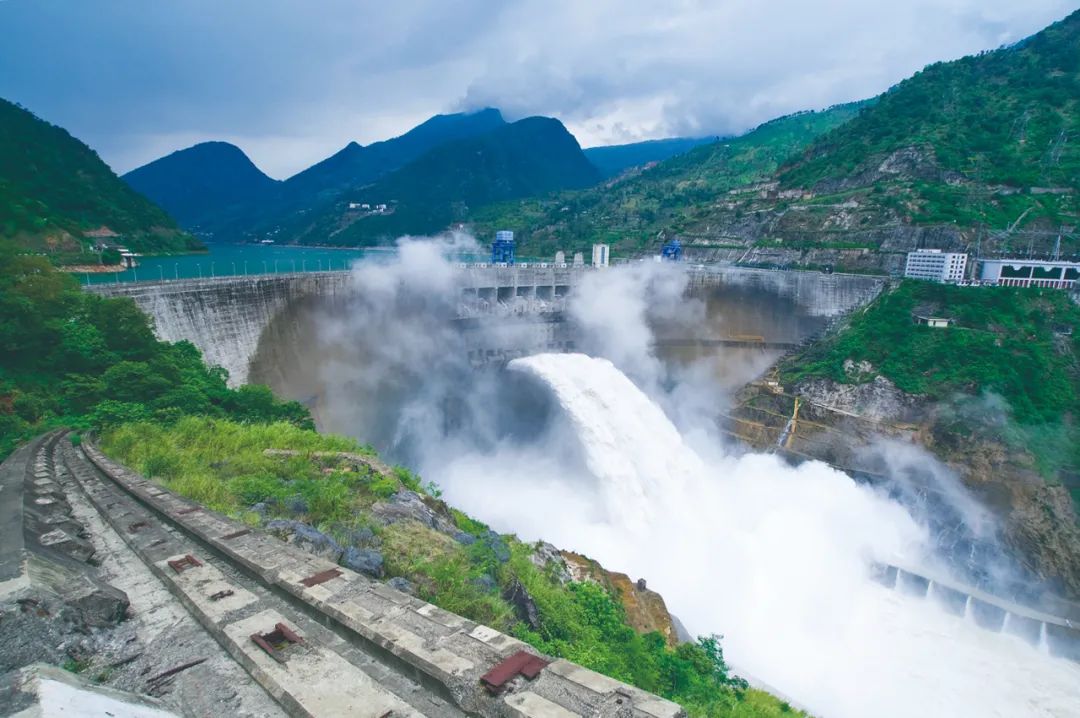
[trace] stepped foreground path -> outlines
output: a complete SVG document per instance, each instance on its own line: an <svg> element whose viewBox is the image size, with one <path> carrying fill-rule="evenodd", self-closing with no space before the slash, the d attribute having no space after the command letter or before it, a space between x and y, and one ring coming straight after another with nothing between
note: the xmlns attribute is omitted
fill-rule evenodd
<svg viewBox="0 0 1080 718"><path fill-rule="evenodd" d="M678 705L569 662L539 655L521 641L443 610L181 498L105 457L90 441L76 447L62 431L45 435L16 451L0 468L0 506L5 534L0 562L0 596L6 609L80 625L107 641L109 632L126 631L131 645L144 647L124 664L142 665L140 689L151 694L174 682L183 714L335 716L490 716L676 718L685 715ZM17 708L37 702L43 709L68 695L72 705L101 704L115 716L170 715L177 706L59 680L44 668L24 670L21 679L0 688L0 699ZM153 623L165 616L181 616L191 626L185 639L166 645L155 645ZM4 664L18 660L21 640L7 640L0 651ZM33 640L34 620L27 616L25 640Z"/></svg>

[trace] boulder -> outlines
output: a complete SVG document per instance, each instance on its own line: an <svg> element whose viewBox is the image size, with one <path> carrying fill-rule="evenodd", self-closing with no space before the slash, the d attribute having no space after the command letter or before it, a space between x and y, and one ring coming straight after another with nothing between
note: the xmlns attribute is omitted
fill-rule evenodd
<svg viewBox="0 0 1080 718"><path fill-rule="evenodd" d="M378 551L371 549L348 547L344 551L340 561L341 565L354 571L376 578L381 578L384 574L382 554Z"/></svg>
<svg viewBox="0 0 1080 718"><path fill-rule="evenodd" d="M459 531L453 534L454 540L466 546L474 544L477 540L477 538L471 534L463 531Z"/></svg>
<svg viewBox="0 0 1080 718"><path fill-rule="evenodd" d="M514 579L503 592L503 597L514 607L516 615L533 630L539 630L540 626L539 612L534 600L520 581Z"/></svg>
<svg viewBox="0 0 1080 718"><path fill-rule="evenodd" d="M414 520L427 527L449 535L455 535L458 530L451 517L443 511L438 511L433 508L417 493L409 490L400 490L387 500L378 502L372 507L371 513L375 519L386 525L392 524L407 520Z"/></svg>
<svg viewBox="0 0 1080 718"><path fill-rule="evenodd" d="M489 530L482 540L482 541L493 553L497 561L501 563L505 563L509 561L511 556L510 548L502 537L496 532Z"/></svg>
<svg viewBox="0 0 1080 718"><path fill-rule="evenodd" d="M289 543L320 557L326 558L336 563L340 561L344 550L333 538L302 522L288 519L277 519L267 523L266 527L268 531Z"/></svg>
<svg viewBox="0 0 1080 718"><path fill-rule="evenodd" d="M115 626L127 618L130 603L126 593L110 584L99 581L85 583L82 590L74 591L68 595L65 600L67 611L74 612L74 622L93 628L106 628Z"/></svg>
<svg viewBox="0 0 1080 718"><path fill-rule="evenodd" d="M348 535L350 543L357 546L361 546L378 545L379 542L371 528L365 527L360 528L351 530Z"/></svg>
<svg viewBox="0 0 1080 718"><path fill-rule="evenodd" d="M541 541L535 544L533 553L529 557L530 561L540 569L542 573L553 576L563 586L572 580L569 568L561 552L552 544Z"/></svg>
<svg viewBox="0 0 1080 718"><path fill-rule="evenodd" d="M285 504L288 511L295 515L301 515L309 513L309 506L307 501L302 496L296 495L286 499Z"/></svg>

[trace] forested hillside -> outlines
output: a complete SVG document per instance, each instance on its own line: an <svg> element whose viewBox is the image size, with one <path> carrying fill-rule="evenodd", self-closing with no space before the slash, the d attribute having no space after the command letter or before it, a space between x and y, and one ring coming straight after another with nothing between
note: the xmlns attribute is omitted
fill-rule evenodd
<svg viewBox="0 0 1080 718"><path fill-rule="evenodd" d="M587 191L501 205L476 214L476 226L483 233L502 226L515 229L534 255L607 241L620 253L656 252L665 237L680 236L697 256L773 266L831 266L856 271L900 271L905 252L918 246L934 246L961 251L1049 253L1061 234L1064 253L1080 250L1080 243L1071 230L1080 220L1080 148L1075 140L1080 127L1080 12L1015 45L950 62L934 64L870 102L775 120L739 138L699 147L630 178Z"/></svg>
<svg viewBox="0 0 1080 718"><path fill-rule="evenodd" d="M964 287L906 280L855 315L834 334L786 358L780 365L780 379L786 390L820 406L841 404L849 414L818 415L824 422L841 430L845 458L837 460L837 449L824 449L819 458L841 463L861 460L851 427L836 426L851 416L862 415L866 420L916 429L900 435L907 441L917 441L956 471L966 486L1001 518L1005 539L1024 557L1025 569L1074 599L1080 592L1080 431L1080 308L1062 290ZM948 329L914 325L913 315L950 318Z"/></svg>
<svg viewBox="0 0 1080 718"><path fill-rule="evenodd" d="M193 231L206 230L232 220L245 213L252 204L264 200L278 187L278 183L258 169L240 148L225 142L205 142L173 153L123 175L122 179L140 193L165 209L184 227Z"/></svg>
<svg viewBox="0 0 1080 718"><path fill-rule="evenodd" d="M288 420L303 426L312 426L306 408L294 402L278 402L266 387L246 386L236 390L227 388L223 370L206 367L198 350L190 342L164 343L154 338L149 319L128 299L107 299L81 291L75 279L53 268L45 257L29 256L11 242L0 239L0 456L6 456L18 443L57 425L81 428L108 426L129 421L150 420L168 422L190 414L253 421Z"/></svg>
<svg viewBox="0 0 1080 718"><path fill-rule="evenodd" d="M23 248L48 254L59 261L76 262L96 261L96 256L85 252L91 242L83 233L104 227L121 236L117 240L137 252L178 252L200 247L196 240L179 229L173 219L118 178L94 151L61 128L48 123L18 105L0 99L0 238L14 240Z"/></svg>
<svg viewBox="0 0 1080 718"><path fill-rule="evenodd" d="M363 186L407 164L435 148L447 143L488 133L506 124L499 110L489 108L475 112L434 116L398 137L364 146L353 142L334 155L291 177L285 181L283 189L287 201L309 198L333 199L342 191Z"/></svg>
<svg viewBox="0 0 1080 718"><path fill-rule="evenodd" d="M255 240L281 237L281 233L302 224L305 215L316 214L340 200L343 192L367 185L441 145L491 132L506 124L498 110L486 109L471 113L437 115L397 137L363 146L353 141L331 156L285 180L276 181L263 174L239 148L224 142L207 142L168 155L124 175L123 179L144 195L169 210L184 227L218 241Z"/></svg>
<svg viewBox="0 0 1080 718"><path fill-rule="evenodd" d="M601 172L605 178L613 177L629 169L665 160L688 151L700 145L716 141L718 137L703 137L699 138L673 138L653 140L627 144L591 147L584 150L586 156Z"/></svg>
<svg viewBox="0 0 1080 718"><path fill-rule="evenodd" d="M338 199L313 217L299 216L282 228L282 236L290 241L347 245L364 245L390 241L403 234L421 234L441 231L454 223L468 220L478 207L509 198L534 196L557 190L590 186L600 180L599 171L586 159L574 137L555 119L536 117L514 122L482 136L444 144L378 181L343 193ZM388 205L384 212L349 209L350 205Z"/></svg>
<svg viewBox="0 0 1080 718"><path fill-rule="evenodd" d="M810 188L823 193L875 184L886 186L877 193L880 203L901 206L912 221L978 223L999 227L1015 222L1052 227L1075 220L1076 193L1080 188L1080 145L1075 141L1080 125L1080 11L1019 44L951 62L934 64L884 94L876 105L851 122L820 138L799 158L788 164L779 175L783 186Z"/></svg>
<svg viewBox="0 0 1080 718"><path fill-rule="evenodd" d="M791 155L805 148L813 139L856 116L863 104L854 103L819 112L804 112L768 122L740 137L704 144L636 174L581 191L499 204L473 214L476 229L485 234L502 227L514 229L532 253L551 253L555 248L581 249L594 242L605 241L624 253L660 248L659 233L674 234L687 229L732 189L766 180Z"/></svg>

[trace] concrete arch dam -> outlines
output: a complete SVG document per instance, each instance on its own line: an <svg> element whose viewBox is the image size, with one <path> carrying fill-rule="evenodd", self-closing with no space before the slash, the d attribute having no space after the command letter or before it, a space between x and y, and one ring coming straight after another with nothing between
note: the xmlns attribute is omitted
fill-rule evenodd
<svg viewBox="0 0 1080 718"><path fill-rule="evenodd" d="M129 297L152 319L157 337L167 341L191 340L210 364L226 368L232 386L255 380L276 384L266 352L293 353L311 340L311 328L303 325L319 311L347 311L348 301L364 294L365 288L354 272L331 271L89 286L86 290L108 297ZM706 327L692 340L714 345L733 335L737 344L749 335L760 336L764 345L784 347L802 340L832 320L874 299L886 283L878 277L748 269L733 267L688 268L690 293L718 305L714 315L724 317L724 327ZM573 342L562 329L562 311L575 286L595 270L585 267L509 267L485 265L458 265L456 283L458 294L450 320L467 329L497 318L512 318L536 325L521 347L475 347L477 359L506 352L574 349ZM260 364L263 368L252 373L253 364Z"/></svg>
<svg viewBox="0 0 1080 718"><path fill-rule="evenodd" d="M301 326L281 327L286 316L296 322L308 317L313 310L345 306L349 299L361 295L365 289L352 272L335 271L89 286L87 290L108 297L130 297L153 321L156 336L165 341L189 340L198 347L210 364L225 368L229 373L229 384L235 386L249 381L251 364L270 331L285 340L294 340L305 333ZM582 270L485 268L462 268L459 274L459 295L455 318L474 319L496 315L539 316L559 310Z"/></svg>

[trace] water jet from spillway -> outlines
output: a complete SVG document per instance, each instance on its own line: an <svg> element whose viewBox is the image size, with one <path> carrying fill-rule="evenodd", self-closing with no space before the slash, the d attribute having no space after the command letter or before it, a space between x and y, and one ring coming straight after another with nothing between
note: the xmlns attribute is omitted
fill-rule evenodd
<svg viewBox="0 0 1080 718"><path fill-rule="evenodd" d="M885 588L871 578L871 562L896 560L916 567L930 548L929 538L900 505L815 461L793 468L771 455L732 456L717 448L692 447L663 411L609 361L582 355L536 355L510 363L511 372L531 377L555 396L563 429L548 428L530 444L518 442L481 453L466 453L423 470L443 487L450 500L504 530L513 530L526 539L544 538L650 580L694 633L722 633L730 661L825 716L1058 716L1075 715L1080 666L1049 656L1019 636L989 632L942 609L938 603ZM556 455L554 441L578 441L581 451Z"/></svg>

